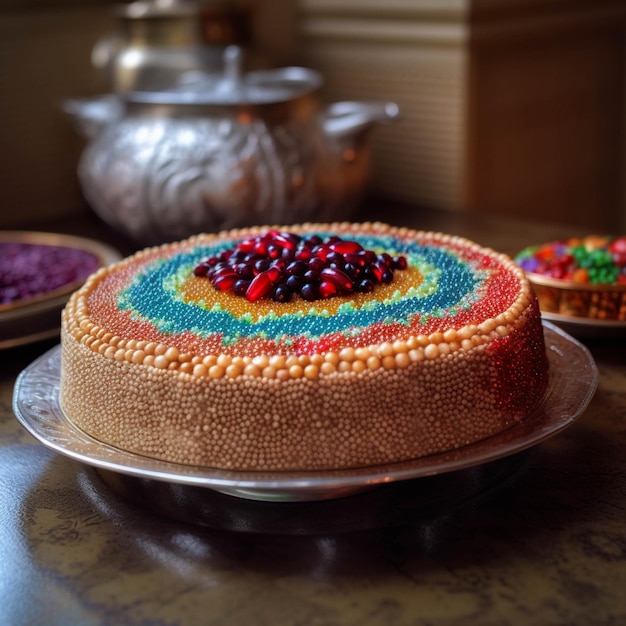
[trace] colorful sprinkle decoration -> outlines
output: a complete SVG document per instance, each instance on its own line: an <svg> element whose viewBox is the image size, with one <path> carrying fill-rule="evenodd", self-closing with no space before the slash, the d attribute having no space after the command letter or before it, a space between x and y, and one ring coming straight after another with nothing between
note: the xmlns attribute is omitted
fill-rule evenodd
<svg viewBox="0 0 626 626"><path fill-rule="evenodd" d="M265 242L265 232L254 232L251 237L242 239L237 234L188 240L169 255L157 250L135 258L114 274L102 276L103 287L89 296L87 302L95 324L106 318L109 332L121 337L131 332L144 336L146 340L174 346L183 353L245 355L307 355L360 348L385 342L405 341L412 336L428 336L444 329L458 330L475 326L475 319L492 319L513 305L520 292L520 275L496 255L489 255L477 246L468 246L452 237L423 234L418 237L373 228L347 233L344 240L323 242L336 233L314 228L298 234L306 241L319 237L326 246L326 261L319 268L286 272L291 263L300 264L304 259L290 259L278 276L257 288L255 280L271 270L266 259L231 260L239 249ZM311 298L301 290L308 284L314 285L321 297ZM300 290L290 287L294 277L306 279ZM279 293L283 278L291 293ZM241 250L244 257L252 252Z"/></svg>
<svg viewBox="0 0 626 626"><path fill-rule="evenodd" d="M578 283L603 285L626 284L626 236L616 237L591 235L584 238L574 238L527 247L515 257L516 263L525 271L557 279L568 280Z"/></svg>

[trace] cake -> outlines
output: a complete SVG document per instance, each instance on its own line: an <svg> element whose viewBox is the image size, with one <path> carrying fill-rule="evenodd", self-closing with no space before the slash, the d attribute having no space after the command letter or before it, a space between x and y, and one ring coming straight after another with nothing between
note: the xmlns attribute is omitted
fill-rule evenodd
<svg viewBox="0 0 626 626"><path fill-rule="evenodd" d="M63 312L60 403L68 419L92 437L126 451L179 464L235 470L276 471L342 469L398 462L463 447L507 429L532 413L546 393L549 373L538 304L523 271L507 257L459 237L392 227L382 223L337 223L255 228L194 236L187 240L145 250L93 274L72 297Z"/></svg>

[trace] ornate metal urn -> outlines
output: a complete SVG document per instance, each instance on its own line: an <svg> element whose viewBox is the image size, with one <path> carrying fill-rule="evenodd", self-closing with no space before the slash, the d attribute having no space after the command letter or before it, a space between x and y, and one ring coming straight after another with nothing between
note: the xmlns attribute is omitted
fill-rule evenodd
<svg viewBox="0 0 626 626"><path fill-rule="evenodd" d="M399 113L395 103L339 102L323 107L317 94L323 80L317 72L297 66L242 74L240 49L231 46L226 50L225 69L222 75L189 73L174 88L160 91L137 91L98 100L68 102L66 107L91 137L79 163L78 174L85 195L92 208L107 222L139 242L149 244L181 238L200 231L211 231L257 224L288 224L306 221L345 219L352 213L366 186L370 169L369 131L376 122L394 119Z"/></svg>

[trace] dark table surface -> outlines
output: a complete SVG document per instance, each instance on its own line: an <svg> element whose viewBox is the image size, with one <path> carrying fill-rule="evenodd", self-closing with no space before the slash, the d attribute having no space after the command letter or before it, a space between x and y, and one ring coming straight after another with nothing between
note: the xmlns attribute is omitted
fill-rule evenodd
<svg viewBox="0 0 626 626"><path fill-rule="evenodd" d="M59 341L55 339L0 351L0 623L9 625L62 624L273 626L489 625L523 624L626 625L626 337L593 335L582 339L595 359L600 375L597 392L583 415L569 429L525 452L470 470L398 483L335 501L311 503L260 503L215 493L209 497L214 523L197 525L175 519L175 511L153 510L117 483L115 475L103 475L36 442L17 422L11 405L16 375ZM513 253L525 245L575 233L563 226L512 222L497 218L423 211L395 206L372 206L367 216L396 224L463 235L503 252ZM46 229L101 238L127 252L133 248L91 218L42 226Z"/></svg>

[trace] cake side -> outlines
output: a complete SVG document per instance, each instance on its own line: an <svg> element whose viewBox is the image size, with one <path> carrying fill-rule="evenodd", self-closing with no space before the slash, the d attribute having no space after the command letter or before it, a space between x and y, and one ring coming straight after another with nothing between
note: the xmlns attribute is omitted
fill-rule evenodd
<svg viewBox="0 0 626 626"><path fill-rule="evenodd" d="M252 306L197 286L190 288L189 267L176 262L169 280L157 271L189 254L197 261L199 254L262 230L250 230L200 236L178 244L147 250L93 276L73 297L63 313L61 402L65 412L78 426L96 438L123 449L179 463L225 468L274 470L343 468L399 461L459 447L496 433L526 416L541 399L547 385L547 364L538 307L522 271L505 257L459 238L392 228L382 224L298 226L299 232L338 232L389 245L409 254L409 270L389 287L361 297L327 300L314 307L297 302L284 310L275 305ZM143 281L158 274L158 282L171 288L152 291L155 300L162 298L161 312L171 312L172 298L188 313L186 329L176 325L180 320L155 316L156 307L130 311L124 308L140 292ZM449 273L458 284L435 283L427 272L438 273L432 263L444 255L453 259ZM202 332L197 323L203 316L218 326L230 318L229 334ZM219 307L204 300L219 297Z"/></svg>

